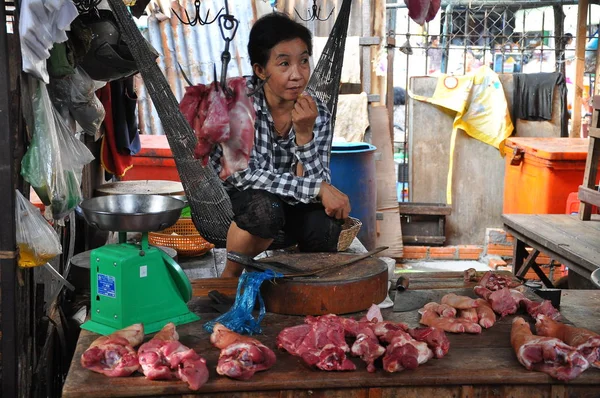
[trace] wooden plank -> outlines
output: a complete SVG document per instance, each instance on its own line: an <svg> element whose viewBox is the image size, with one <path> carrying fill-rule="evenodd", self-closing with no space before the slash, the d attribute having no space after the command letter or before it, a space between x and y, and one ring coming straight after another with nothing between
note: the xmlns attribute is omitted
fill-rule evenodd
<svg viewBox="0 0 600 398"><path fill-rule="evenodd" d="M586 160L586 164L583 182L579 193L581 202L579 212L580 219L589 221L591 216L592 204L600 205L600 200L598 203L596 198L593 196L598 194L597 193L590 196L585 196L585 188L594 191L598 166L600 159L600 139L594 137L590 137L589 142L588 154ZM594 109L594 113L598 113L598 111ZM584 193L580 192L584 187Z"/></svg>
<svg viewBox="0 0 600 398"><path fill-rule="evenodd" d="M209 292L213 290L216 290L225 295L231 296L235 296L236 294L238 282L238 278L234 277L228 278L208 278L192 280L191 282L193 294L194 297L207 297Z"/></svg>
<svg viewBox="0 0 600 398"><path fill-rule="evenodd" d="M444 204L431 203L407 202L400 202L398 203L400 214L403 215L450 215L452 212L452 207L448 205Z"/></svg>
<svg viewBox="0 0 600 398"><path fill-rule="evenodd" d="M577 216L567 215L558 215L504 214L502 217L506 227L522 236L525 241L533 247L547 254L554 254L564 261L567 261L581 272L585 271L590 272L600 266L600 248L598 244L600 240L600 223L580 221Z"/></svg>
<svg viewBox="0 0 600 398"><path fill-rule="evenodd" d="M528 371L518 363L510 343L510 330L513 316L504 317L497 324L478 335L458 334L448 334L451 349L448 356L439 360L431 360L414 370L390 374L379 369L373 373L368 373L363 362L356 358L351 358L358 368L353 372L326 372L309 369L301 360L277 349L275 339L283 328L301 324L303 317L267 314L262 323L264 333L255 337L273 350L277 357L277 365L268 371L255 374L251 380L242 383L218 376L215 369L219 354L219 350L211 346L208 333L202 327L203 323L219 315L212 312L202 312L209 308L207 299L194 298L189 304L190 308L202 317L201 321L177 327L181 342L200 353L207 361L210 378L198 393L209 394L229 394L228 396L261 397L278 390L285 396L310 396L337 397L370 397L372 388L374 397L406 396L411 397L438 396L460 396L463 389L467 393L472 385L475 393L489 391L494 388L502 394L482 394L481 396L546 396L554 384L564 385L542 373ZM127 378L109 378L81 368L80 355L98 335L83 330L80 335L63 391L64 398L81 397L154 396L191 394L184 383L177 381L148 381L139 373ZM580 322L577 326L600 330L600 319L596 316L600 308L600 291L588 291L576 290L563 295L561 309L564 315L571 318L570 308L578 311L572 315ZM588 370L565 386L586 391L596 387L600 382L600 372ZM386 320L407 322L412 328L418 325L419 314L415 311L404 313L393 313L389 308L382 311ZM365 313L358 313L354 317L360 317ZM449 395L443 392L455 392Z"/></svg>
<svg viewBox="0 0 600 398"><path fill-rule="evenodd" d="M581 135L581 105L583 89L583 79L585 63L585 43L587 42L586 35L588 8L589 0L580 0L578 3L578 16L576 40L575 83L575 92L573 108L572 126L571 137L574 138L579 138Z"/></svg>
<svg viewBox="0 0 600 398"><path fill-rule="evenodd" d="M596 190L580 186L578 192L578 199L585 204L589 205L588 215L586 219L581 219L584 221L589 221L591 218L591 206L600 206L600 192Z"/></svg>

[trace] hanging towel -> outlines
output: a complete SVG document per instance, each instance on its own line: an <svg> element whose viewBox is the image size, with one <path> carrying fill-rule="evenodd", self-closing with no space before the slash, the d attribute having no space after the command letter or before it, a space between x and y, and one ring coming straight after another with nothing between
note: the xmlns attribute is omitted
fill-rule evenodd
<svg viewBox="0 0 600 398"><path fill-rule="evenodd" d="M112 84L107 84L95 93L102 103L105 109L105 118L103 123L104 131L104 135L102 139L101 150L101 162L106 171L120 178L124 176L127 170L134 166L131 154L127 153L123 153L119 151L115 131L112 98L111 94Z"/></svg>
<svg viewBox="0 0 600 398"><path fill-rule="evenodd" d="M568 137L568 124L567 91L566 82L562 73L534 73L532 74L514 74L513 114L516 119L535 121L543 121L552 119L552 112L554 100L554 94L555 86L558 86L558 92L560 104L561 116L561 137Z"/></svg>

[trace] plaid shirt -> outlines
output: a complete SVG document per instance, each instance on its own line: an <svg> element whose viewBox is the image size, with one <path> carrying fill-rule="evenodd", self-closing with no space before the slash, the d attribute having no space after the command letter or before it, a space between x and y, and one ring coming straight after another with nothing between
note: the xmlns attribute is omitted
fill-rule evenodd
<svg viewBox="0 0 600 398"><path fill-rule="evenodd" d="M254 107L256 112L254 145L247 169L235 172L223 182L227 190L235 189L242 190L251 189L264 190L279 196L286 202L291 204L316 202L322 180L330 184L331 178L329 166L331 145L333 137L333 132L331 128L331 115L325 104L317 98L313 97L317 105L318 115L315 122L314 131L314 138L308 143L302 146L297 146L295 142L295 134L293 126L287 137L283 138L277 136L272 117L268 108L263 89L254 96ZM212 165L218 175L222 167L220 161L223 153L221 148L218 144L213 150L210 157ZM303 165L304 175L301 177L296 175L295 171L298 163Z"/></svg>

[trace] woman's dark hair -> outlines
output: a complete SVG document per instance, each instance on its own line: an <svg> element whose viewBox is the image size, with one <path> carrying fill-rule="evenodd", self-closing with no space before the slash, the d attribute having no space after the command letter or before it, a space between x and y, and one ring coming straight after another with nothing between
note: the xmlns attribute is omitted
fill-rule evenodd
<svg viewBox="0 0 600 398"><path fill-rule="evenodd" d="M312 55L312 43L310 31L302 25L294 21L285 14L278 12L272 12L258 19L251 28L248 45L248 51L251 65L258 64L264 67L267 63L269 58L271 49L281 42L299 38L306 43L309 55Z"/></svg>

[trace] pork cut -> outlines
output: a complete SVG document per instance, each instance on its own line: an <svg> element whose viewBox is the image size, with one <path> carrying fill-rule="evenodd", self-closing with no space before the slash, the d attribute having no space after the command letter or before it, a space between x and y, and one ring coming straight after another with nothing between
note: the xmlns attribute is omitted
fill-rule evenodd
<svg viewBox="0 0 600 398"><path fill-rule="evenodd" d="M256 339L241 335L230 330L222 324L216 323L211 334L210 340L213 345L221 350L217 366L217 373L234 379L243 380L249 380L256 372L266 370L272 367L276 361L275 353Z"/></svg>
<svg viewBox="0 0 600 398"><path fill-rule="evenodd" d="M178 379L187 383L190 390L197 390L208 381L209 373L206 364L206 360L194 351L179 342L179 336L173 323L167 323L152 339L141 345L138 352L140 365L145 376L151 380L174 380Z"/></svg>
<svg viewBox="0 0 600 398"><path fill-rule="evenodd" d="M417 327L419 328L409 329L408 332L415 340L425 342L433 352L435 357L439 359L445 356L448 352L450 347L450 343L446 335L442 329L431 327Z"/></svg>
<svg viewBox="0 0 600 398"><path fill-rule="evenodd" d="M323 370L334 371L356 370L354 363L347 358L346 353L351 350L345 339L346 333L358 335L357 321L341 317L332 314L318 317L309 316L305 318L306 324L283 329L277 337L277 346L302 359L307 365L316 367Z"/></svg>
<svg viewBox="0 0 600 398"><path fill-rule="evenodd" d="M539 315L544 315L550 318L555 320L560 318L561 316L560 312L553 306L550 300L544 300L541 302L536 302L527 299L526 301L523 301L526 311L535 319Z"/></svg>
<svg viewBox="0 0 600 398"><path fill-rule="evenodd" d="M511 335L511 344L519 361L526 369L543 372L557 379L565 381L571 380L575 378L589 367L589 363L581 353L575 348L568 345L559 339L551 337L537 336L532 333L529 325L522 317L515 317L512 324Z"/></svg>
<svg viewBox="0 0 600 398"><path fill-rule="evenodd" d="M227 79L227 84L233 95L229 98L217 84L198 85L186 88L186 92L180 103L180 110L194 131L197 139L194 155L197 159L201 159L203 166L208 164L210 154L216 145L220 145L223 151L221 162L222 167L219 177L224 180L233 173L247 168L249 159L254 143L254 131L255 113L252 101L246 94L246 79L242 77Z"/></svg>
<svg viewBox="0 0 600 398"><path fill-rule="evenodd" d="M476 322L472 322L466 319L456 318L440 317L436 312L429 310L424 310L421 315L420 323L429 326L441 329L447 332L454 333L481 333L482 330L480 325Z"/></svg>
<svg viewBox="0 0 600 398"><path fill-rule="evenodd" d="M584 328L579 328L559 322L544 314L539 314L536 319L536 331L538 335L557 338L569 345L575 347L588 361L593 367L600 368L600 334Z"/></svg>
<svg viewBox="0 0 600 398"><path fill-rule="evenodd" d="M457 316L457 310L453 307L446 304L441 304L434 302L430 302L425 305L419 312L420 313L425 310L430 310L434 311L439 315L444 317L453 318Z"/></svg>
<svg viewBox="0 0 600 398"><path fill-rule="evenodd" d="M478 284L478 285L486 288L492 291L500 290L506 287L511 288L516 287L521 285L521 283L513 280L511 277L501 275L492 271L488 271L483 275Z"/></svg>
<svg viewBox="0 0 600 398"><path fill-rule="evenodd" d="M466 296L460 296L453 293L449 293L444 295L441 300L441 304L445 304L453 307L457 309L468 309L477 307L477 302L470 297Z"/></svg>
<svg viewBox="0 0 600 398"><path fill-rule="evenodd" d="M516 313L519 307L519 303L515 300L509 289L505 287L499 290L494 291L489 295L488 300L493 310L497 313L502 317L512 314Z"/></svg>
<svg viewBox="0 0 600 398"><path fill-rule="evenodd" d="M433 352L425 342L418 341L413 338L406 332L398 331L391 340L386 348L383 358L383 367L386 372L397 372L406 369L414 369L426 362L434 356Z"/></svg>
<svg viewBox="0 0 600 398"><path fill-rule="evenodd" d="M380 345L377 337L373 330L375 322L364 321L358 323L356 338L351 348L351 354L360 357L367 365L367 371L371 373L376 371L374 362L386 352L385 348ZM379 319L377 316L372 319Z"/></svg>
<svg viewBox="0 0 600 398"><path fill-rule="evenodd" d="M481 299L477 299L478 307L475 309L477 314L478 320L479 325L485 328L489 328L495 324L496 320L496 315L491 306L486 300L479 298Z"/></svg>
<svg viewBox="0 0 600 398"><path fill-rule="evenodd" d="M140 366L137 354L134 347L142 343L144 336L144 331L143 324L139 323L117 331L107 336L102 336L93 341L88 349L81 356L81 365L85 368L110 377L121 377L128 376L138 370Z"/></svg>
<svg viewBox="0 0 600 398"><path fill-rule="evenodd" d="M409 17L414 20L417 24L421 25L434 19L440 8L441 0L404 0L409 12L408 13Z"/></svg>

